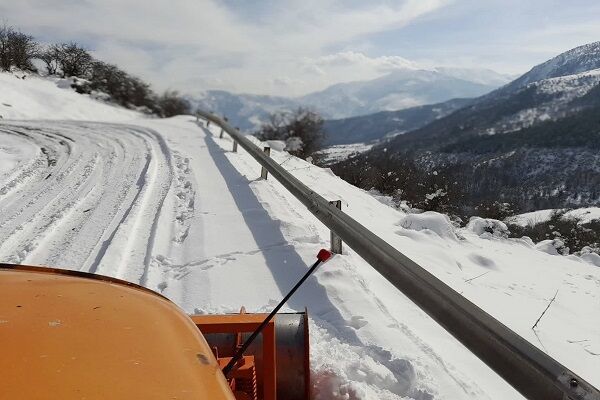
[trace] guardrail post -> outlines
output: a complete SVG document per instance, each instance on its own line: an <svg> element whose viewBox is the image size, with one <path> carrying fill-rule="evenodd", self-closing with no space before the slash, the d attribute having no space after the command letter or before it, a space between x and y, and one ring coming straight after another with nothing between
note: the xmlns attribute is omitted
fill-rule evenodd
<svg viewBox="0 0 600 400"><path fill-rule="evenodd" d="M268 173L267 169L263 166L261 170L261 179L267 180L268 174ZM268 156L270 156L270 152L271 148L269 147L264 147L263 152Z"/></svg>
<svg viewBox="0 0 600 400"><path fill-rule="evenodd" d="M221 128L219 138L222 139L223 137L224 130L222 129Z"/></svg>
<svg viewBox="0 0 600 400"><path fill-rule="evenodd" d="M332 231L330 231L330 239L331 245L330 249L332 253L338 254L342 254L342 239L336 234ZM342 202L341 200L337 200L333 201L328 202L333 205L338 209L341 210Z"/></svg>
<svg viewBox="0 0 600 400"><path fill-rule="evenodd" d="M234 138L233 143L233 147L232 151L234 152L237 152L238 144L236 140Z"/></svg>

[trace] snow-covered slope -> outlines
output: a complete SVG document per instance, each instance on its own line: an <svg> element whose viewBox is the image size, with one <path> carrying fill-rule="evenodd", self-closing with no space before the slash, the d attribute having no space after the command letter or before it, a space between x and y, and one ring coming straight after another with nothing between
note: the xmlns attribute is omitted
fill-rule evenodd
<svg viewBox="0 0 600 400"><path fill-rule="evenodd" d="M42 78L36 75L21 73L11 74L0 72L0 117L7 119L66 119L89 120L108 120L112 121L132 119L141 116L139 113L106 103L95 100L86 95L79 94L69 87L69 81L56 78Z"/></svg>
<svg viewBox="0 0 600 400"><path fill-rule="evenodd" d="M191 116L166 119L133 119L125 123L66 121L0 121L0 169L0 261L52 265L106 274L141 283L171 298L188 312L237 311L242 304L250 311L269 311L306 270L320 248L328 246L329 231L275 180L257 180L261 168L242 149L232 154L229 138L218 139L218 128L202 129ZM577 257L554 256L536 249L529 240L503 238L501 228L484 234L481 227L489 222L477 220L464 229L455 229L444 214L407 214L391 207L323 170L280 151L272 151L273 158L325 198L343 200L345 211L475 303L595 385L600 385L598 370L600 366L600 269ZM519 399L519 395L379 275L347 246L343 254L335 257L316 272L287 305L296 311L308 306L311 317L311 364L315 399ZM530 328L558 289L557 298L534 332ZM23 87L20 95L35 97L40 93Z"/></svg>
<svg viewBox="0 0 600 400"><path fill-rule="evenodd" d="M490 134L513 132L543 122L551 120L557 120L580 110L580 105L570 104L575 100L584 96L600 83L600 68L574 74L536 81L525 86L516 93L527 93L527 97L531 100L528 104L523 102L521 107L514 107L514 112L503 116L487 127L485 133Z"/></svg>
<svg viewBox="0 0 600 400"><path fill-rule="evenodd" d="M539 81L545 79L576 74L582 72L600 68L600 41L576 47L532 68L531 70L514 81L507 85L507 89L512 90L522 87L530 83Z"/></svg>

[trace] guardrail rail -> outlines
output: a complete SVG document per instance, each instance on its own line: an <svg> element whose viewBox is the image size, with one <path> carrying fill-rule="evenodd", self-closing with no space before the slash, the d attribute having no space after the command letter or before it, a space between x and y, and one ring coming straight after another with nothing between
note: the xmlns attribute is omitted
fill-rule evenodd
<svg viewBox="0 0 600 400"><path fill-rule="evenodd" d="M340 238L392 284L526 398L538 400L600 400L600 392L593 386L548 355L543 352L461 295L416 263L305 185L283 168L223 118L204 111L198 111L197 116L220 127L291 193L308 208L310 212Z"/></svg>

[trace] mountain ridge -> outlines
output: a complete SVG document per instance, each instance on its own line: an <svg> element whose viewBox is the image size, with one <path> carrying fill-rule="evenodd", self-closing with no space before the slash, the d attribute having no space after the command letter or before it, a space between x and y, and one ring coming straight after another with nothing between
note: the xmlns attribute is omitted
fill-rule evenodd
<svg viewBox="0 0 600 400"><path fill-rule="evenodd" d="M440 103L455 98L474 97L488 92L496 88L503 75L490 70L475 70L474 79L478 82L472 82L464 79L465 70L448 68L442 68L445 72L417 69L401 69L372 80L338 83L323 90L298 97L289 97L249 94L236 94L222 90L211 90L195 95L189 95L185 97L195 107L200 107L227 116L232 123L244 131L254 131L272 112L288 110L299 107L308 107L318 112L326 119L344 118L387 110L396 110L429 104ZM487 81L495 83L481 83Z"/></svg>
<svg viewBox="0 0 600 400"><path fill-rule="evenodd" d="M480 202L503 201L515 204L520 211L529 211L534 209L600 205L600 158L597 153L600 136L600 67L589 70L584 68L600 66L600 41L563 53L535 67L514 81L490 93L473 100L470 104L405 134L397 136L348 161L338 164L335 170L343 174L350 168L368 169L371 164L370 160L386 159L409 158L426 171L446 170L450 180L458 183L473 208ZM385 168L378 173L386 174Z"/></svg>

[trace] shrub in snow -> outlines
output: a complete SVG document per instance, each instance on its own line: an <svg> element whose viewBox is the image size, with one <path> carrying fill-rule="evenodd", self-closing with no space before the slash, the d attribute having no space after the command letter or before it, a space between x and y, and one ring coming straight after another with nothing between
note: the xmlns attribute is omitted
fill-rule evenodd
<svg viewBox="0 0 600 400"><path fill-rule="evenodd" d="M332 166L332 170L343 179L352 184L367 190L374 188L383 194L393 196L397 203L403 201L413 208L428 211L435 211L446 214L458 214L464 206L464 192L462 184L452 178L452 172L450 168L442 168L436 169L435 174L427 172L427 168L407 154L399 154L387 152L382 154L371 151L355 157L351 157Z"/></svg>
<svg viewBox="0 0 600 400"><path fill-rule="evenodd" d="M185 115L191 113L191 104L187 100L180 96L177 91L166 90L157 100L158 107L161 115L166 118L178 115Z"/></svg>
<svg viewBox="0 0 600 400"><path fill-rule="evenodd" d="M418 214L409 214L402 219L399 224L402 228L420 231L430 231L435 233L442 238L448 239L457 240L458 238L454 230L454 226L448 216L440 213L429 211Z"/></svg>
<svg viewBox="0 0 600 400"><path fill-rule="evenodd" d="M504 222L498 220L487 218L471 217L467 224L466 229L480 236L490 236L507 238L510 232L507 226Z"/></svg>
<svg viewBox="0 0 600 400"><path fill-rule="evenodd" d="M296 152L294 153L301 152L303 148L303 142L301 138L297 136L294 136L287 139L286 138L285 145L285 150L291 153Z"/></svg>
<svg viewBox="0 0 600 400"><path fill-rule="evenodd" d="M507 202L491 201L483 201L475 207L477 215L481 216L485 218L489 218L499 220L505 219L510 216L514 215L515 211L513 205Z"/></svg>
<svg viewBox="0 0 600 400"><path fill-rule="evenodd" d="M594 249L588 246L587 246L583 248L582 249L578 254L583 260L593 265L600 267L600 255L596 252L598 252L598 249Z"/></svg>
<svg viewBox="0 0 600 400"><path fill-rule="evenodd" d="M321 149L325 134L323 130L323 120L321 116L315 112L303 108L299 108L292 112L287 111L271 114L268 122L264 123L255 134L257 138L263 141L272 140L282 140L286 142L286 150L296 156L304 159Z"/></svg>
<svg viewBox="0 0 600 400"><path fill-rule="evenodd" d="M569 251L569 248L565 246L564 242L560 239L547 239L549 240L544 240L536 244L535 248L541 251L551 255L568 255Z"/></svg>
<svg viewBox="0 0 600 400"><path fill-rule="evenodd" d="M127 73L114 65L94 60L88 75L90 92L100 92L108 94L111 100L123 106L134 109L145 108L146 110L156 114L162 115L163 111L160 105L164 106L169 101L165 101L165 96L159 97L152 91L149 85L138 78Z"/></svg>
<svg viewBox="0 0 600 400"><path fill-rule="evenodd" d="M528 236L535 242L559 238L566 248L573 252L579 251L587 246L593 249L600 248L600 220L593 220L584 223L579 219L575 217L565 215L565 210L559 210L552 213L548 220L524 226L512 223L508 224L511 236L515 237Z"/></svg>

